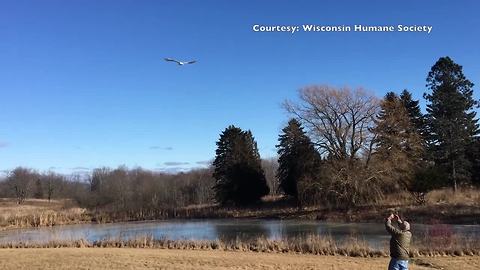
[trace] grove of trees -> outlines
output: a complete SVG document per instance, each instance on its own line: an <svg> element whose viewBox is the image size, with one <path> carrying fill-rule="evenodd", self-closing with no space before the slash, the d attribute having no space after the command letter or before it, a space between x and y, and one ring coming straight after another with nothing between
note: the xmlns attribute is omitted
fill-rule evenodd
<svg viewBox="0 0 480 270"><path fill-rule="evenodd" d="M0 197L15 198L20 205L26 198L47 199L73 199L83 207L117 213L125 216L142 218L154 217L164 209L170 209L192 205L197 205L211 203L213 195L212 188L213 184L212 171L208 169L197 169L185 173L171 174L160 173L142 169L129 169L121 167L115 169L105 168L94 169L91 174L84 176L74 175L69 177L51 172L40 172L30 169L19 167L8 173L6 178L0 182Z"/></svg>
<svg viewBox="0 0 480 270"><path fill-rule="evenodd" d="M424 94L427 104L427 113L423 115L419 106L419 101L413 100L410 92L404 90L398 95L393 92L388 92L382 100L363 89L336 88L328 86L312 86L300 89L298 102L286 101L283 107L298 120L297 129L301 129L300 124L305 128L316 149L321 156L322 162L317 166L313 179L307 181L316 183L317 193L308 197L316 196L320 198L313 200L337 206L350 206L368 202L374 202L391 193L404 190L411 192L417 202L425 202L424 194L431 189L449 185L456 191L458 184L478 184L479 158L479 126L474 109L480 104L473 97L473 85L464 75L461 67L448 57L441 57L434 65L428 74L426 86L430 92ZM285 170L294 170L298 165L291 162L280 147L279 171L280 181ZM294 181L289 180L284 193L298 198L299 194L291 191L305 185L301 177L294 177ZM283 133L280 137L281 142L286 139ZM292 127L290 122L283 132ZM311 170L303 170L304 174Z"/></svg>

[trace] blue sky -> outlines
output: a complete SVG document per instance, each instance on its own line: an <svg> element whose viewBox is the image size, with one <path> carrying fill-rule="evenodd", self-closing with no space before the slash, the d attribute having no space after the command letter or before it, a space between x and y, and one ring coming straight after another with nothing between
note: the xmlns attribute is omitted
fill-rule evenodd
<svg viewBox="0 0 480 270"><path fill-rule="evenodd" d="M214 157L215 143L221 131L231 123L252 131L257 140L262 157L273 157L279 131L289 118L280 105L284 99L295 99L299 88L314 84L328 84L334 86L364 87L381 96L390 90L410 89L416 99L421 99L428 71L439 57L448 55L463 66L465 75L475 83L475 97L479 99L480 71L480 21L478 1L196 1L31 1L0 1L0 170L8 170L20 165L42 170L51 170L67 173L103 166L115 167L121 165L159 170L174 170L199 166ZM339 25L432 25L433 33L259 33L251 31L254 24L271 25L300 25L304 24ZM163 61L162 57L172 57L184 60L197 59L197 64L181 67Z"/></svg>

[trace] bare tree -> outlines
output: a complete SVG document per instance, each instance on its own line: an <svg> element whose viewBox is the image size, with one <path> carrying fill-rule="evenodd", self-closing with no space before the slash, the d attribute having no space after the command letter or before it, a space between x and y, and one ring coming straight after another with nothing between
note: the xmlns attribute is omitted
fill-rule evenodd
<svg viewBox="0 0 480 270"><path fill-rule="evenodd" d="M324 164L325 168L325 181L321 181L323 185L315 189L324 194L327 200L336 204L349 206L368 201L374 200L381 196L381 188L378 184L379 180L369 166L370 159L374 148L376 135L373 131L375 124L375 119L380 109L380 101L372 94L361 88L353 90L346 88L337 88L326 86L311 86L299 90L300 102L285 101L284 106L286 110L300 120L323 157L327 160Z"/></svg>
<svg viewBox="0 0 480 270"><path fill-rule="evenodd" d="M29 197L31 192L33 183L35 179L38 179L38 174L32 170L25 168L20 167L16 168L8 175L7 180L8 184L14 192L18 204L24 203L25 199Z"/></svg>
<svg viewBox="0 0 480 270"><path fill-rule="evenodd" d="M267 159L262 159L262 166L264 170L267 183L270 189L270 195L275 195L279 194L279 182L276 176L277 169L278 167L278 163L277 158L269 158Z"/></svg>
<svg viewBox="0 0 480 270"><path fill-rule="evenodd" d="M374 135L371 131L375 124L374 120L379 110L379 100L373 95L361 88L353 90L346 88L337 88L326 86L311 86L299 90L300 103L295 103L291 101L287 101L283 104L286 110L296 116L309 131L313 141L318 147L322 155L341 160L353 160L361 156L366 157L365 161L369 160L368 158L371 153Z"/></svg>
<svg viewBox="0 0 480 270"><path fill-rule="evenodd" d="M49 202L50 202L53 196L53 191L54 193L55 187L53 181L53 179L49 178L48 177L47 184L47 197Z"/></svg>

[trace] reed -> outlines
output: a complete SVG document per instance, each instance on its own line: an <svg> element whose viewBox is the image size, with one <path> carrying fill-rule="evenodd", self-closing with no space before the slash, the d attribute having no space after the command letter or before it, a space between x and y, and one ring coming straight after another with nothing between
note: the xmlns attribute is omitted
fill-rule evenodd
<svg viewBox="0 0 480 270"><path fill-rule="evenodd" d="M19 228L32 227L51 226L73 224L84 223L89 222L92 220L86 212L79 209L68 209L70 210L59 211L55 211L49 210L23 215L18 215L16 214L8 216L2 216L0 219L0 227L8 228L10 227Z"/></svg>
<svg viewBox="0 0 480 270"><path fill-rule="evenodd" d="M49 203L47 200L29 199L20 205L10 199L0 199L0 229L33 227L61 225L83 223L92 221L86 209L77 207L71 200L53 200Z"/></svg>
<svg viewBox="0 0 480 270"><path fill-rule="evenodd" d="M239 238L231 240L172 240L165 238L156 239L150 235L144 235L128 239L112 238L95 241L89 241L82 239L63 241L52 240L46 243L22 242L13 242L0 244L0 248L113 248L141 248L164 249L195 250L213 250L272 253L285 253L308 254L338 256L363 257L388 257L388 251L386 248L378 249L371 248L367 243L353 236L343 241L335 241L331 236L311 235L307 235L290 238L280 239L268 239L263 237L247 240ZM411 257L453 256L480 256L480 246L476 241L461 238L446 246L436 246L435 243L417 242L412 246L410 253Z"/></svg>
<svg viewBox="0 0 480 270"><path fill-rule="evenodd" d="M430 256L441 256L450 255L454 256L471 255L480 255L480 242L477 236L471 235L461 235L455 234L451 225L443 224L435 224L425 234L424 236L420 236L411 250L411 255L413 256L417 255Z"/></svg>

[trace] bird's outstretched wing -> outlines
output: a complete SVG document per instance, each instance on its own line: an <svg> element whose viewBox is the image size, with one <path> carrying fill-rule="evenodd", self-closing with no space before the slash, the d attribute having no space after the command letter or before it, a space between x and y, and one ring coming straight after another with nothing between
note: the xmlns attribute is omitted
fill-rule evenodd
<svg viewBox="0 0 480 270"><path fill-rule="evenodd" d="M197 62L198 61L195 60L187 62L184 64L193 64Z"/></svg>
<svg viewBox="0 0 480 270"><path fill-rule="evenodd" d="M174 63L180 64L180 62L174 59L170 58L164 58L165 61L176 62Z"/></svg>

